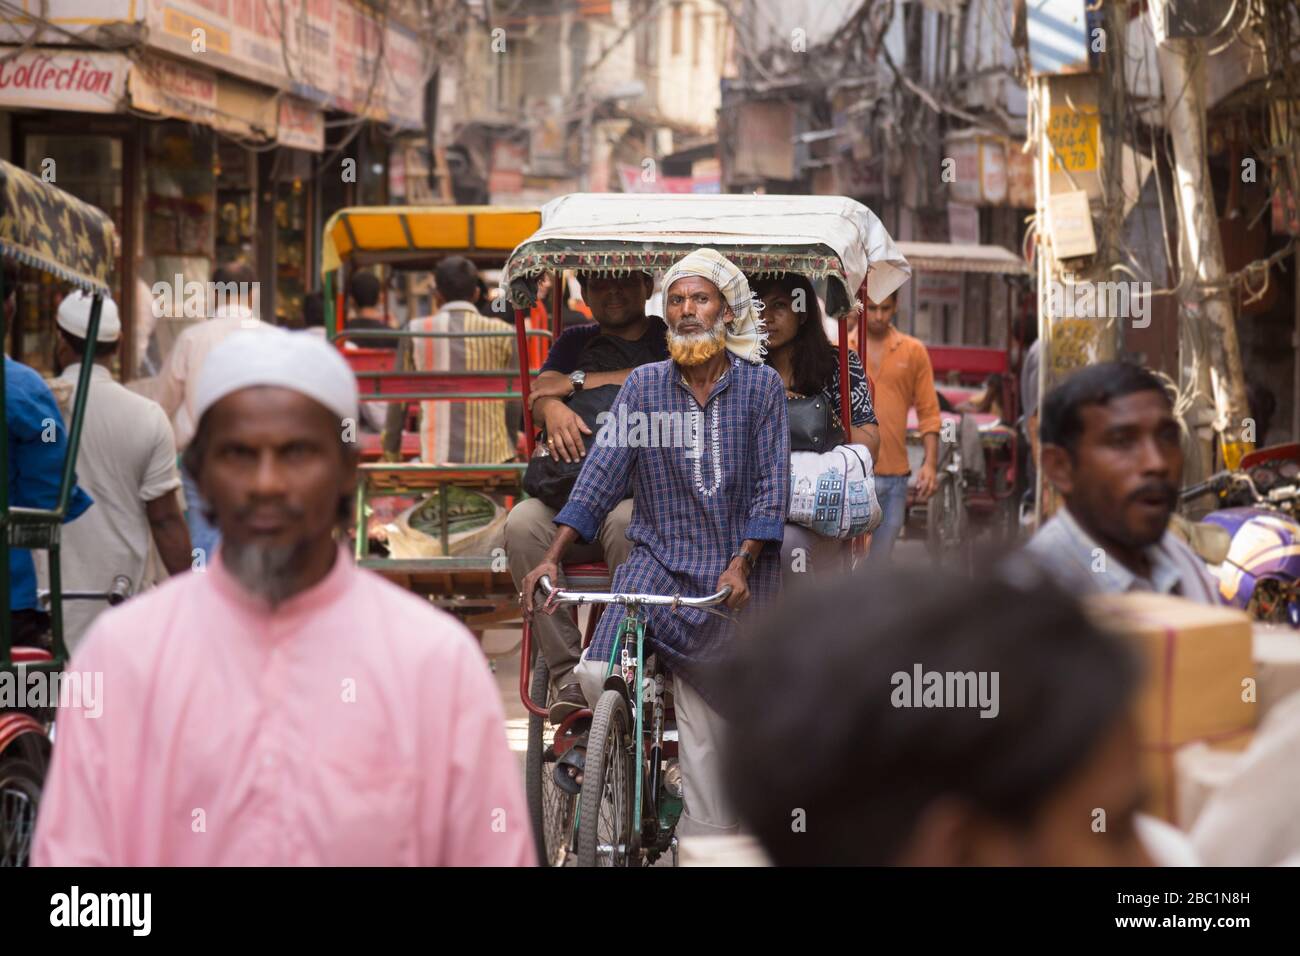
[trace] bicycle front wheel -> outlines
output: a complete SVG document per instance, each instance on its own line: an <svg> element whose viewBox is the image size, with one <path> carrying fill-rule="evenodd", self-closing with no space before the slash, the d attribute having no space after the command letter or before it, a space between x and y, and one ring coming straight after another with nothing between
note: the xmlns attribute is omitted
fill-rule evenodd
<svg viewBox="0 0 1300 956"><path fill-rule="evenodd" d="M572 831L571 826L574 806L577 798L561 790L554 782L556 756L551 741L556 729L547 718L530 713L525 771L526 794L537 847L538 859L543 866L557 866L563 861L567 843ZM539 707L549 707L549 672L545 661L538 655L534 665L530 688L530 700Z"/></svg>
<svg viewBox="0 0 1300 956"><path fill-rule="evenodd" d="M637 862L631 858L633 831L634 760L627 702L618 691L605 690L598 700L589 734L581 794L577 844L577 864L581 867L604 866L632 866Z"/></svg>

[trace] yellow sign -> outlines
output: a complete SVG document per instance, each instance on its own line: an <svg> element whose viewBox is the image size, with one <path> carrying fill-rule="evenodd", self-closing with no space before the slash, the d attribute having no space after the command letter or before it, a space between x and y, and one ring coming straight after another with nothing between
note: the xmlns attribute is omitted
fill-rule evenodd
<svg viewBox="0 0 1300 956"><path fill-rule="evenodd" d="M1098 169L1099 115L1095 112L1084 112L1065 106L1052 106L1050 113L1048 136L1053 148L1052 167L1053 171L1092 172Z"/></svg>
<svg viewBox="0 0 1300 956"><path fill-rule="evenodd" d="M184 13L167 8L164 13L164 30L170 34L192 40L194 29L203 29L206 47L223 54L231 54L231 39L229 33Z"/></svg>

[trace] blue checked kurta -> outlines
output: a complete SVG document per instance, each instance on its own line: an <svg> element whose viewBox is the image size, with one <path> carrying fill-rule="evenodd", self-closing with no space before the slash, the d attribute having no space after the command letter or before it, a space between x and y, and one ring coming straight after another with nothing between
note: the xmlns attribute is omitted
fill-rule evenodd
<svg viewBox="0 0 1300 956"><path fill-rule="evenodd" d="M635 544L628 559L615 572L612 590L693 597L711 594L730 557L747 538L768 542L750 576L750 613L775 595L780 581L780 548L789 497L789 440L785 388L774 369L731 357L730 367L712 389L703 412L672 360L633 369L613 404L615 417L624 404L631 422L633 412L670 412L688 418L697 412L703 433L698 458L690 458L686 447L628 447L629 441L595 442L568 501L554 521L574 528L586 542L594 539L606 514L630 492L635 504L626 536ZM708 696L700 677L725 654L733 626L697 609L648 608L650 643L662 663ZM623 614L613 606L600 619L588 659L607 661ZM721 480L714 493L705 495L716 484L715 446L720 450Z"/></svg>

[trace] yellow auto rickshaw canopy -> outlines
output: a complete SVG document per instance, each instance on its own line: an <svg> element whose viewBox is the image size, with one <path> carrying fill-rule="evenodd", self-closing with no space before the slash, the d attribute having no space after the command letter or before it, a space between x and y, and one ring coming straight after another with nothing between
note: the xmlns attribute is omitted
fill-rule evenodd
<svg viewBox="0 0 1300 956"><path fill-rule="evenodd" d="M532 207L464 206L371 206L344 208L331 216L324 228L321 270L323 275L338 269L343 262L356 265L384 262L417 261L451 255L462 255L472 258L499 257L503 262L509 252L539 229L541 222L540 209Z"/></svg>
<svg viewBox="0 0 1300 956"><path fill-rule="evenodd" d="M116 233L111 219L101 210L5 161L0 160L0 256L49 273L74 284L91 294L110 295L108 281L117 253Z"/></svg>

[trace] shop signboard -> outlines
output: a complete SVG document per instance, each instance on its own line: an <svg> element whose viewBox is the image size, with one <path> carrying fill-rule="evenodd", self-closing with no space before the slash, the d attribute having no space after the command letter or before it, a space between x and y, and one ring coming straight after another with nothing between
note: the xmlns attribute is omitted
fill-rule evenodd
<svg viewBox="0 0 1300 956"><path fill-rule="evenodd" d="M325 151L324 114L312 104L288 95L280 98L276 139L282 145L319 153Z"/></svg>
<svg viewBox="0 0 1300 956"><path fill-rule="evenodd" d="M218 109L218 83L216 74L210 71L197 69L169 58L145 54L131 68L129 83L132 105L141 110L212 125Z"/></svg>
<svg viewBox="0 0 1300 956"><path fill-rule="evenodd" d="M124 54L56 48L35 47L0 63L0 106L40 109L53 109L105 113L117 112L123 99L129 62Z"/></svg>
<svg viewBox="0 0 1300 956"><path fill-rule="evenodd" d="M1001 205L1007 200L1008 180L1004 142L999 138L979 135L961 134L948 137L945 146L945 162L950 201L972 205Z"/></svg>
<svg viewBox="0 0 1300 956"><path fill-rule="evenodd" d="M18 44L28 40L36 25L34 15L42 12L49 23L39 41L60 50L60 44L82 42L81 33L112 25L123 37L134 33L149 47L175 56L200 72L224 73L295 94L317 104L379 119L401 127L421 129L424 116L424 92L431 69L430 55L415 31L391 15L386 22L367 6L346 0L284 0L268 3L261 0L99 0L89 16L85 0L45 0L45 7L33 0L17 0L0 13L0 42ZM57 98L42 107L110 112L106 106L67 105ZM124 66L116 74L119 90L126 78Z"/></svg>
<svg viewBox="0 0 1300 956"><path fill-rule="evenodd" d="M415 32L393 19L386 24L366 7L343 0L285 0L279 4L245 0L139 0L147 6L148 43L181 56L207 59L209 66L280 89L289 90L308 101L416 129L423 123L425 86L429 71L428 56Z"/></svg>
<svg viewBox="0 0 1300 956"><path fill-rule="evenodd" d="M141 0L150 45L224 71L276 87L283 87L288 80L282 45L281 11L292 10L297 3L272 4L239 0Z"/></svg>
<svg viewBox="0 0 1300 956"><path fill-rule="evenodd" d="M36 25L36 16L41 16L48 25L38 40L42 45L75 44L81 42L81 33L93 31L110 24L130 24L138 21L141 0L95 0L92 12L86 0L30 0L11 0L0 14L0 43L21 44L29 39Z"/></svg>
<svg viewBox="0 0 1300 956"><path fill-rule="evenodd" d="M1011 140L1004 142L1006 161L1007 177L1007 203L1011 206L1021 208L1034 208L1036 204L1034 176L1034 159L1032 153L1021 150L1021 144Z"/></svg>

